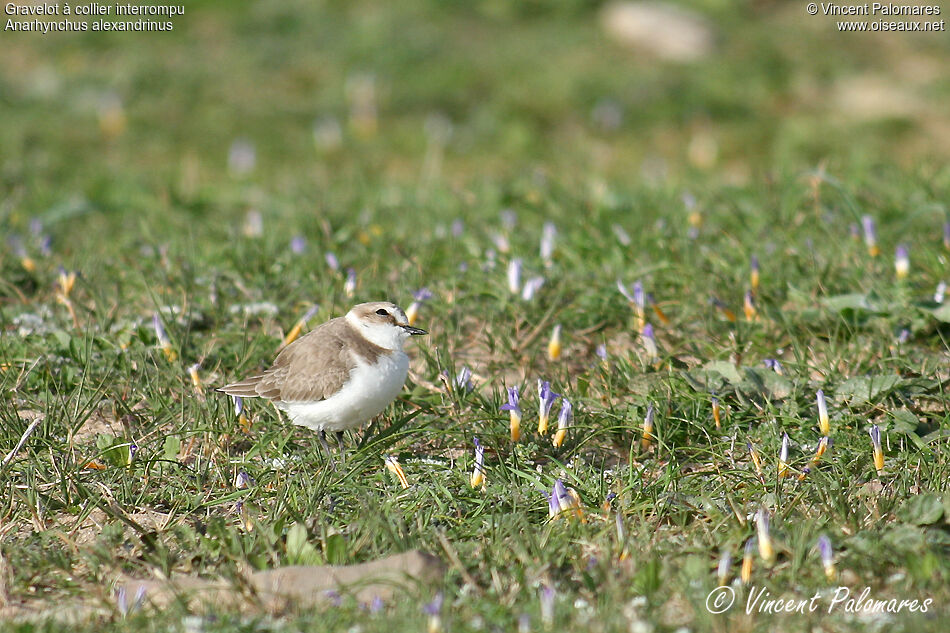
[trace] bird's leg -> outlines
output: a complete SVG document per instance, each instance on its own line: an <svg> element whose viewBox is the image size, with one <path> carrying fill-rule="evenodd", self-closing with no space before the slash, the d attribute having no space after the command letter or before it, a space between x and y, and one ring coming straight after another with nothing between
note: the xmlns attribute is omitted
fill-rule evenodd
<svg viewBox="0 0 950 633"><path fill-rule="evenodd" d="M344 431L336 431L336 437L338 445L340 457L341 461L344 461L345 457L344 440Z"/></svg>
<svg viewBox="0 0 950 633"><path fill-rule="evenodd" d="M331 465L336 466L336 463L329 445L327 441L326 434L325 430L320 430L319 435L319 439L327 455L329 461Z"/></svg>

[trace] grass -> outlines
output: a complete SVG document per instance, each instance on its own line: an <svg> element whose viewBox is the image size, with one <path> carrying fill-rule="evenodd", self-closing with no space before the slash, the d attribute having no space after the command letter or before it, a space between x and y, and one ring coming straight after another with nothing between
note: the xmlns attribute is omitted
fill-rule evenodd
<svg viewBox="0 0 950 633"><path fill-rule="evenodd" d="M735 8L697 2L722 35L716 59L685 66L663 66L605 41L588 3L349 5L264 2L236 7L191 3L171 36L5 36L1 82L1 223L10 247L0 255L0 455L12 457L0 469L0 607L10 630L58 630L69 617L75 630L418 630L430 621L422 607L443 593L442 624L447 631L576 628L595 630L943 630L948 593L947 311L932 298L948 262L942 235L950 180L937 107L947 83L913 86L919 110L871 120L842 116L833 99L811 98L869 73L907 89L899 69L945 57L947 42L926 38L831 38L819 25L776 7ZM411 377L401 398L366 429L349 437L346 464L329 470L315 435L289 426L260 402L247 402L251 428L244 432L229 401L210 390L269 363L284 335L315 302L320 306L311 324L342 314L356 301L390 299L406 307L421 286L433 291L418 320L431 334L413 343ZM339 606L261 612L250 596L244 608L118 610L114 580L192 574L215 579L297 563L360 563L413 549L434 553L448 564L443 581L413 587L375 613L345 596ZM538 378L574 403L574 421L561 447L536 431ZM838 585L880 600L933 600L927 614L864 615L828 608ZM617 279L651 293L669 322L647 308L660 353L655 363L645 350L635 309L616 288ZM768 512L776 559L770 566L756 555L748 584L735 580L759 510ZM807 600L820 591L822 608L807 614L745 613L746 598L764 588L772 598ZM730 553L737 606L718 616L705 607L723 550ZM374 75L378 106L375 131L352 117L346 89ZM578 494L583 516L549 518L547 494L558 478ZM506 270L514 258L545 283L530 302L509 290ZM818 389L827 394L833 444L816 465ZM509 439L506 387L518 385L522 396L522 441ZM253 145L257 164L245 174L228 168L228 152L241 137ZM742 312L754 254L762 265L754 321ZM877 220L879 255L850 233L866 214ZM486 448L484 488L470 487L476 435ZM822 533L832 541L837 577L828 580L815 544ZM590 112L604 103L623 112L619 128L599 128ZM868 430L875 423L883 433L884 469L875 470ZM685 149L706 133L718 148L711 164ZM910 246L910 273L899 280L892 255L898 243ZM538 248L546 222L558 229L552 258L545 261ZM405 490L383 465L384 456L397 455L411 485ZM556 323L563 327L563 355L547 358L548 338ZM790 436L789 477L778 477L782 432ZM465 366L473 370L472 389L447 388ZM167 331L170 354L164 352L151 325L156 313ZM653 442L644 447L644 419L653 405ZM196 362L204 393L194 387L186 369ZM762 456L762 477L757 476L746 442ZM553 589L553 614L541 613L546 588ZM351 297L344 286L348 267L358 279ZM868 50L890 53L869 68ZM306 239L302 253L289 248L294 235ZM722 408L718 429L711 410L714 396ZM764 366L764 359L779 359L781 375ZM314 120L325 136L314 146Z"/></svg>

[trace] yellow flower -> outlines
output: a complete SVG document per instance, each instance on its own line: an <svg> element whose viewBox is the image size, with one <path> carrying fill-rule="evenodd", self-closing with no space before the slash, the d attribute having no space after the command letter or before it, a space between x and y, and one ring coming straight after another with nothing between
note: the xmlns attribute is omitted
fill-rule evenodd
<svg viewBox="0 0 950 633"><path fill-rule="evenodd" d="M397 458L393 455L388 455L385 459L385 465L388 470L397 477L403 489L407 489L409 485L407 478L404 471L399 463Z"/></svg>
<svg viewBox="0 0 950 633"><path fill-rule="evenodd" d="M760 509L756 516L756 523L759 553L764 562L769 565L775 560L776 554L770 533L769 524L769 518L768 514L764 509Z"/></svg>
<svg viewBox="0 0 950 633"><path fill-rule="evenodd" d="M548 354L548 359L551 361L556 361L560 358L562 350L561 337L561 325L559 324L554 326L547 350Z"/></svg>
<svg viewBox="0 0 950 633"><path fill-rule="evenodd" d="M484 448L477 438L474 438L475 448L475 464L470 479L470 484L472 488L477 488L485 486L484 463Z"/></svg>

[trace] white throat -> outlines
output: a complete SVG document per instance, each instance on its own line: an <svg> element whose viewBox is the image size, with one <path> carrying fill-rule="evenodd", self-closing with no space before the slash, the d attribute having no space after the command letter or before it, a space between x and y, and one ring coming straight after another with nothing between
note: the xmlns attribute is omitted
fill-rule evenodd
<svg viewBox="0 0 950 633"><path fill-rule="evenodd" d="M345 315L346 320L366 339L372 343L388 350L397 351L401 351L405 340L410 336L403 328L388 324L368 323L360 319L351 311Z"/></svg>

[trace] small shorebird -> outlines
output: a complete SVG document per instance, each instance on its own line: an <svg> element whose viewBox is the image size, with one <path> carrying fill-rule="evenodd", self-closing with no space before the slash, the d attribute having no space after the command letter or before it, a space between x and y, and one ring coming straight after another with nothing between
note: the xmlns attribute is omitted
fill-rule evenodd
<svg viewBox="0 0 950 633"><path fill-rule="evenodd" d="M225 386L217 390L232 396L265 398L287 413L292 423L318 431L323 448L331 455L326 438L326 431L335 432L342 453L343 431L357 427L382 412L396 397L404 385L408 373L409 361L402 344L411 336L428 334L425 330L410 326L403 310L389 301L357 304L343 317L335 318L317 327L282 350L270 368L258 375Z"/></svg>

